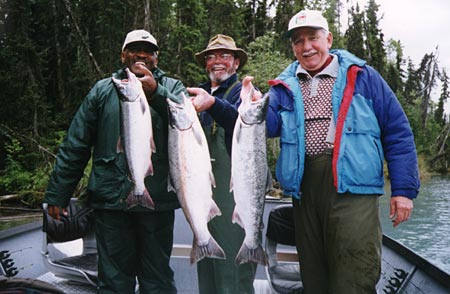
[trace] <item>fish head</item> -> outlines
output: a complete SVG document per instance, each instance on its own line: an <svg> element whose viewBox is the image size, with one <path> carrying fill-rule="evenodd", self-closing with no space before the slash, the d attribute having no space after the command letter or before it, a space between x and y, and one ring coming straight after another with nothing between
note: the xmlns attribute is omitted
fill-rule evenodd
<svg viewBox="0 0 450 294"><path fill-rule="evenodd" d="M178 103L167 98L169 117L169 123L171 127L177 129L181 131L187 130L191 128L194 122L194 117L196 113L195 109L190 100L182 93L183 98L182 103Z"/></svg>
<svg viewBox="0 0 450 294"><path fill-rule="evenodd" d="M267 93L261 98L253 101L253 89L248 97L244 97L241 104L238 109L239 115L244 123L248 125L259 124L266 120L267 110L268 110L269 94Z"/></svg>
<svg viewBox="0 0 450 294"><path fill-rule="evenodd" d="M117 79L112 76L112 80L120 94L120 100L127 102L131 102L135 101L139 98L143 91L141 82L136 76L136 75L127 68L125 69L128 78L123 80Z"/></svg>

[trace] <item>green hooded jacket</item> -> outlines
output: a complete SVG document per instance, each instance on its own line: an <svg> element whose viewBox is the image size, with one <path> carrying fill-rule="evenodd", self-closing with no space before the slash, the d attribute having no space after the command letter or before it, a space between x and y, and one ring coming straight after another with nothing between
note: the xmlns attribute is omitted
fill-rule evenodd
<svg viewBox="0 0 450 294"><path fill-rule="evenodd" d="M128 167L124 153L116 150L121 131L121 120L119 96L111 78L106 78L97 82L87 95L74 117L69 128L68 132L59 149L54 169L51 175L44 201L50 205L66 207L92 155L92 167L84 201L88 207L96 209L127 210L126 198L132 186L128 176ZM175 193L167 191L167 180L169 171L168 152L168 119L166 97L180 103L182 92L187 93L185 87L180 81L165 76L164 72L157 68L152 71L158 85L157 90L150 101L154 140L156 151L152 156L154 175L145 179L146 186L155 204L155 210L170 210L180 207ZM121 79L126 78L126 72L122 69L112 75ZM139 206L132 210L146 210Z"/></svg>

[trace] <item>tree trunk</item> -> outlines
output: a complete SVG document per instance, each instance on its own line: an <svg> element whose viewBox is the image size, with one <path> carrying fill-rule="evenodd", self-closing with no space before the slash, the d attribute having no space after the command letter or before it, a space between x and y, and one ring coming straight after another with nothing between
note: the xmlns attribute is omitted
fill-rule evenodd
<svg viewBox="0 0 450 294"><path fill-rule="evenodd" d="M55 70L56 70L57 85L58 91L58 96L61 102L61 104L64 110L66 109L67 103L67 98L65 94L64 83L62 77L61 52L61 47L59 41L59 27L57 21L57 17L56 0L51 1L52 6L52 10L54 21L53 25L54 27L55 48L56 50L56 58L57 66Z"/></svg>
<svg viewBox="0 0 450 294"><path fill-rule="evenodd" d="M85 40L76 20L72 12L70 7L70 3L68 0L64 0L64 5L75 28L82 43L85 50L93 64L97 72L99 78L103 77L103 73L98 64L93 54L90 49L88 42Z"/></svg>

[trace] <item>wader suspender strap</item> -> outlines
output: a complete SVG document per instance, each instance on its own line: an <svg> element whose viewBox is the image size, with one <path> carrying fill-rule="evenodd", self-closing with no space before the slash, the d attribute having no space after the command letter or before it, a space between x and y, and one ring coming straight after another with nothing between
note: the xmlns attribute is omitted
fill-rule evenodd
<svg viewBox="0 0 450 294"><path fill-rule="evenodd" d="M236 80L227 90L224 95L222 99L226 101L232 89L234 89L235 86L239 84L240 81L238 80ZM215 120L213 120L211 134L214 135L217 133L217 125Z"/></svg>
<svg viewBox="0 0 450 294"><path fill-rule="evenodd" d="M234 88L238 83L239 85L239 82L241 81L237 80L228 88L223 97L223 100L226 100L228 97L232 89L234 89Z"/></svg>

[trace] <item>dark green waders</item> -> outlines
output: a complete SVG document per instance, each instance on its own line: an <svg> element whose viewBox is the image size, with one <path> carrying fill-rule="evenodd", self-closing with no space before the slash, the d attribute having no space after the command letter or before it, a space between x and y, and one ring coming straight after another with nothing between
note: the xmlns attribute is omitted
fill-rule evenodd
<svg viewBox="0 0 450 294"><path fill-rule="evenodd" d="M253 263L248 263L238 266L235 265L235 258L242 244L245 234L244 230L237 224L232 223L232 214L235 206L233 194L229 192L230 188L231 164L231 159L227 152L225 145L223 128L217 126L216 134L211 134L210 128L205 128L205 132L208 141L214 176L216 183L216 187L213 191L213 196L214 200L222 212L222 216L217 216L210 221L208 225L209 230L214 238L223 249L226 255L226 260L210 258L206 258L198 262L197 267L200 294L233 294L254 293L253 284L256 271L257 265Z"/></svg>
<svg viewBox="0 0 450 294"><path fill-rule="evenodd" d="M296 241L299 257L304 288L304 294L363 294L376 293L375 286L380 276L381 266L381 228L379 220L379 214L378 195L337 194L333 184L331 155L325 155L308 156L305 162L305 171L302 183L302 195L301 202L294 200L294 219L296 230Z"/></svg>
<svg viewBox="0 0 450 294"><path fill-rule="evenodd" d="M174 211L148 212L131 212L104 210L95 210L96 235L99 258L99 294L131 294L135 293L136 276L139 283L139 294L173 294L177 293L174 282L174 274L169 265L169 261L173 243Z"/></svg>

